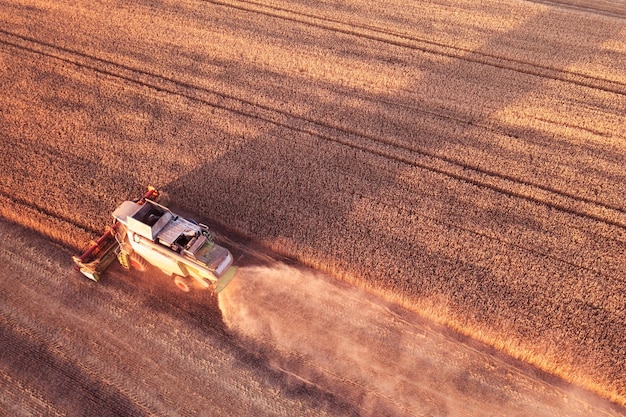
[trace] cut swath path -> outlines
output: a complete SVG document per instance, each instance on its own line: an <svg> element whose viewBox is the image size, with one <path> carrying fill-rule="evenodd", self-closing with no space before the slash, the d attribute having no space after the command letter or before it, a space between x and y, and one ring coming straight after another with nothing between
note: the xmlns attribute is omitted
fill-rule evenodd
<svg viewBox="0 0 626 417"><path fill-rule="evenodd" d="M219 295L219 303L225 322L234 334L243 338L276 368L320 389L328 390L356 405L361 415L398 415L467 416L488 415L496 405L499 415L565 416L618 415L588 394L562 383L560 387L545 382L529 368L523 371L502 359L487 353L485 347L453 334L352 287L340 284L311 270L278 264L268 267L242 267L237 279Z"/></svg>

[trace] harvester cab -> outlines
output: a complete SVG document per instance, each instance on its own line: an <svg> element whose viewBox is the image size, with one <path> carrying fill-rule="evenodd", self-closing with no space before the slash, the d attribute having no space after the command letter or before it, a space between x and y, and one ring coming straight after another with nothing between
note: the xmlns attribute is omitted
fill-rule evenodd
<svg viewBox="0 0 626 417"><path fill-rule="evenodd" d="M114 222L99 239L91 242L81 255L72 257L79 271L88 278L98 281L102 272L117 258L120 264L127 269L135 268L142 271L150 264L167 274L173 276L176 286L184 291L189 291L194 284L203 288L211 287L217 292L223 290L234 277L238 269L233 264L233 256L227 249L217 244L207 226L181 217L159 203L159 192L150 186L147 193L141 198L121 203L113 213Z"/></svg>

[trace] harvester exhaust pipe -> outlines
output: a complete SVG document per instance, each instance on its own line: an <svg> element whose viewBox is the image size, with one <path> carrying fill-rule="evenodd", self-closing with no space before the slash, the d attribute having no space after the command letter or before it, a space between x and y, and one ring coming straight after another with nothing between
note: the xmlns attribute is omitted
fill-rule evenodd
<svg viewBox="0 0 626 417"><path fill-rule="evenodd" d="M140 198L136 203L140 205L144 204L147 199L149 199L155 201L157 197L158 199L159 194L158 190L152 186L148 186L148 190L144 196Z"/></svg>

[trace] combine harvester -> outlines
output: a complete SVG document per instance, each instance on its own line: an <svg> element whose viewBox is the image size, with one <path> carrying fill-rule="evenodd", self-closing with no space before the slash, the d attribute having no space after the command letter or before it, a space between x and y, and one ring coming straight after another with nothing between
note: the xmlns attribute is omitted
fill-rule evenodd
<svg viewBox="0 0 626 417"><path fill-rule="evenodd" d="M98 282L101 274L116 257L125 269L133 268L144 271L148 263L162 270L165 274L173 276L176 286L186 292L190 291L193 281L203 288L211 287L217 292L223 290L234 277L238 268L233 265L233 256L227 249L216 244L213 236L206 226L184 218L174 213L164 206L158 203L159 193L155 188L149 187L147 193L141 198L134 201L125 201L112 213L115 221L97 241L93 241L80 256L72 257L79 271L88 278Z"/></svg>

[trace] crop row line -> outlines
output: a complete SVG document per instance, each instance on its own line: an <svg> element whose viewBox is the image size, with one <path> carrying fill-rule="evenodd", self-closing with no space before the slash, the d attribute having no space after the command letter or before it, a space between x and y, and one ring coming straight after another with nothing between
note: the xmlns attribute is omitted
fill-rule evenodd
<svg viewBox="0 0 626 417"><path fill-rule="evenodd" d="M315 360L311 355L294 354L292 350L285 349L275 345L270 345L265 349L271 349L278 352L286 361L285 367L290 366L290 360L294 360L296 364L302 363L308 366L309 370L314 369L319 373L315 378L307 379L283 367L279 364L276 368L282 372L286 373L322 391L329 392L328 388L321 385L319 379L322 378L322 385L327 380L330 386L337 384L341 385L343 389L356 390L358 398L362 395L375 398L390 405L404 414L409 415L412 410L393 398L388 394L375 390L375 386L371 386L356 376L346 375L345 373L339 374L336 370L332 370L332 363L323 363L319 360ZM387 375L379 375L378 377L384 380L389 380L398 385L403 384L408 385L419 391L421 387L415 382L405 378L394 375L391 373ZM363 406L355 404L357 408Z"/></svg>
<svg viewBox="0 0 626 417"><path fill-rule="evenodd" d="M509 239L500 234L476 230L462 225L461 223L455 223L447 221L439 217L427 214L424 212L418 212L411 207L402 207L384 200L376 200L366 196L361 196L361 198L368 200L368 204L373 207L380 206L387 208L391 207L398 211L404 212L411 216L436 224L464 233L492 241L504 246L508 246L517 250L526 252L538 257L550 259L577 269L586 271L595 274L598 276L616 278L609 275L604 271L596 268L578 263L553 254L544 250L539 250L533 247L524 246Z"/></svg>
<svg viewBox="0 0 626 417"><path fill-rule="evenodd" d="M586 2L589 3L584 5L571 3L566 0L525 0L529 2L555 7L568 8L574 10L595 14L618 18L622 19L626 18L624 14L618 12L605 9L601 8L602 7L596 4L599 2Z"/></svg>
<svg viewBox="0 0 626 417"><path fill-rule="evenodd" d="M34 52L40 52L47 56L55 58L114 77L121 78L162 92L166 92L192 99L198 99L192 96L160 87L153 83L136 78L135 75L148 77L152 80L160 80L187 89L210 94L219 101L212 102L207 100L202 103L245 116L252 117L306 133L312 133L308 130L298 129L288 124L288 119L296 119L313 126L323 127L331 131L338 131L359 139L367 139L373 142L379 142L413 153L440 160L450 164L459 166L464 170L471 170L481 174L521 184L586 203L626 214L626 210L621 207L580 196L499 172L474 165L412 146L406 145L390 139L375 137L364 132L355 130L299 115L295 115L287 112L231 95L201 87L136 68L95 57L83 53L1 30L0 32L30 42L93 61L91 65L55 55L30 49ZM411 110L461 123L471 123L466 120L447 114L430 110L416 109L411 106ZM251 107L271 113L282 116L282 122L275 117L262 117L257 113L243 109L242 105ZM104 64L114 69L108 70L97 65ZM474 123L478 128L489 129L487 127ZM230 103L220 103L221 100L228 100ZM120 73L119 69L124 70L124 74ZM13 46L20 48L21 46L13 44ZM402 162L407 162L402 159L397 159ZM360 150L367 151L367 147ZM391 105L395 103L385 103Z"/></svg>
<svg viewBox="0 0 626 417"><path fill-rule="evenodd" d="M54 218L59 220L74 227L76 227L83 231L94 234L101 232L101 230L96 230L84 224L80 224L76 221L65 216L59 213L52 212L38 204L26 201L15 197L0 190L0 200L5 199L9 201L13 204L17 206L27 207L32 209L40 213L49 218Z"/></svg>
<svg viewBox="0 0 626 417"><path fill-rule="evenodd" d="M427 53L489 66L504 70L508 70L551 80L555 80L626 96L626 84L621 82L561 69L549 66L506 57L462 47L455 46L394 31L375 26L343 22L338 20L280 7L272 6L249 0L200 0L215 5L263 15L272 18L280 19L378 42Z"/></svg>
<svg viewBox="0 0 626 417"><path fill-rule="evenodd" d="M14 359L18 366L20 361L36 361L48 372L61 374L64 378L72 383L73 390L80 392L81 398L89 403L96 404L103 401L102 394L97 389L93 389L91 377L102 374L87 361L73 361L66 355L65 351L53 335L46 334L28 323L22 323L18 320L14 319L4 311L0 311L0 326L11 331L3 335L2 344L13 348L16 355ZM128 412L125 403L108 402L114 412ZM35 356L27 355L31 349ZM50 375L44 375L44 378L50 378ZM142 404L144 410L148 409Z"/></svg>
<svg viewBox="0 0 626 417"><path fill-rule="evenodd" d="M626 210L600 202L503 174L492 170L488 170L413 147L397 143L390 139L376 137L362 132L293 114L183 81L148 72L144 70L106 60L23 36L0 30L0 43L75 65L82 68L146 87L161 92L178 96L243 116L260 120L290 130L313 136L324 141L329 141L367 153L399 162L513 197L522 199L573 215L582 217L626 230Z"/></svg>

